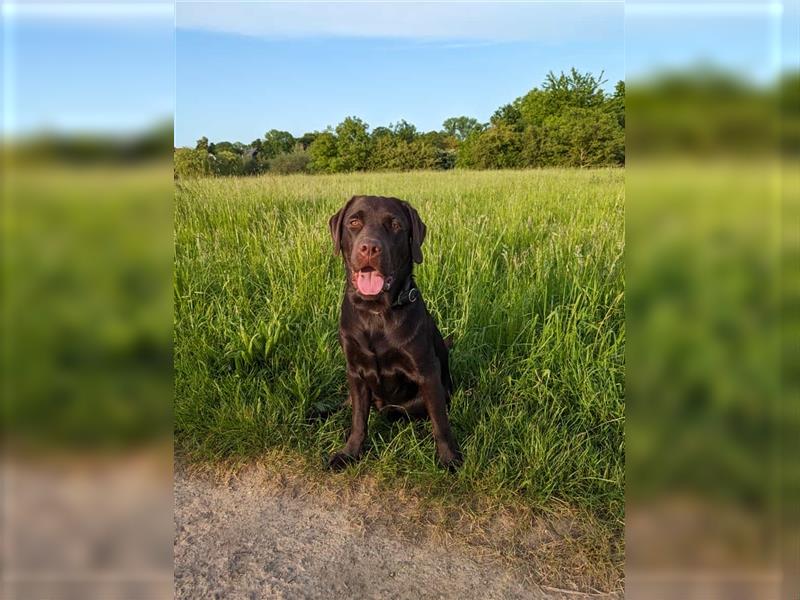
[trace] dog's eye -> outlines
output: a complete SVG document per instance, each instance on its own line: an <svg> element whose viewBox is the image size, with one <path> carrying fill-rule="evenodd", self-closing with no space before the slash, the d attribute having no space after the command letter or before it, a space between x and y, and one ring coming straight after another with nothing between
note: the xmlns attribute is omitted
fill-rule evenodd
<svg viewBox="0 0 800 600"><path fill-rule="evenodd" d="M393 231L397 232L401 230L402 226L400 222L394 219L391 223L391 227Z"/></svg>
<svg viewBox="0 0 800 600"><path fill-rule="evenodd" d="M361 226L361 220L357 218L353 218L349 220L349 226L353 228L357 228Z"/></svg>

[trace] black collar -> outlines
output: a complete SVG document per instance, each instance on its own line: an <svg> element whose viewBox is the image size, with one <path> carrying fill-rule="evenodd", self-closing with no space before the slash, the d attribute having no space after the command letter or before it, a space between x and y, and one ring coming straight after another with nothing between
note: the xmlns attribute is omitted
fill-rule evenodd
<svg viewBox="0 0 800 600"><path fill-rule="evenodd" d="M409 277L394 302L392 303L391 307L399 307L416 302L420 297L419 291L416 287L412 277Z"/></svg>

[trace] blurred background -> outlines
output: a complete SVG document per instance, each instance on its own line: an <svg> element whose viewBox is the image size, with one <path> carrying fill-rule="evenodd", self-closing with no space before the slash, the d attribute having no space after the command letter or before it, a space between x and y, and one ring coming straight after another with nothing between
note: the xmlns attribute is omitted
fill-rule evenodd
<svg viewBox="0 0 800 600"><path fill-rule="evenodd" d="M797 1L650 2L630 0L625 4L627 73L627 465L626 596L632 598L798 598L800 490L798 375L798 197L800 193L800 34ZM2 6L2 341L2 594L3 598L158 598L172 595L172 276L172 112L174 104L174 7L172 2L4 2Z"/></svg>
<svg viewBox="0 0 800 600"><path fill-rule="evenodd" d="M2 293L2 495L1 598L166 598L172 596L172 350L171 346L172 192L172 121L174 77L173 3L45 2L2 2Z"/></svg>
<svg viewBox="0 0 800 600"><path fill-rule="evenodd" d="M800 416L797 401L797 214L800 132L797 2L646 2L633 0L626 3L627 136L626 191L627 324L626 517L626 593L632 598L797 598L800 467L796 445Z"/></svg>

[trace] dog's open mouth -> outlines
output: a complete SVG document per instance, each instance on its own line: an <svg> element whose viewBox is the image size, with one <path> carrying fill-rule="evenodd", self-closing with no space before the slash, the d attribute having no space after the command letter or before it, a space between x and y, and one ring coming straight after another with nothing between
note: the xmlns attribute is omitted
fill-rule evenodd
<svg viewBox="0 0 800 600"><path fill-rule="evenodd" d="M372 267L365 267L353 274L353 278L355 286L360 293L365 296L374 296L380 293L391 284L391 277L385 277Z"/></svg>

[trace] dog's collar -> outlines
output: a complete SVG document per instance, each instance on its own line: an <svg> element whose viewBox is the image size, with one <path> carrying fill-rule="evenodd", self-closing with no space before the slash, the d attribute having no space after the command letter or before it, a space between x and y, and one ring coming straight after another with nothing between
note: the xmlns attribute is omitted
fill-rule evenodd
<svg viewBox="0 0 800 600"><path fill-rule="evenodd" d="M413 279L409 277L406 283L391 306L393 307L399 307L416 302L419 298L420 294L414 283Z"/></svg>

